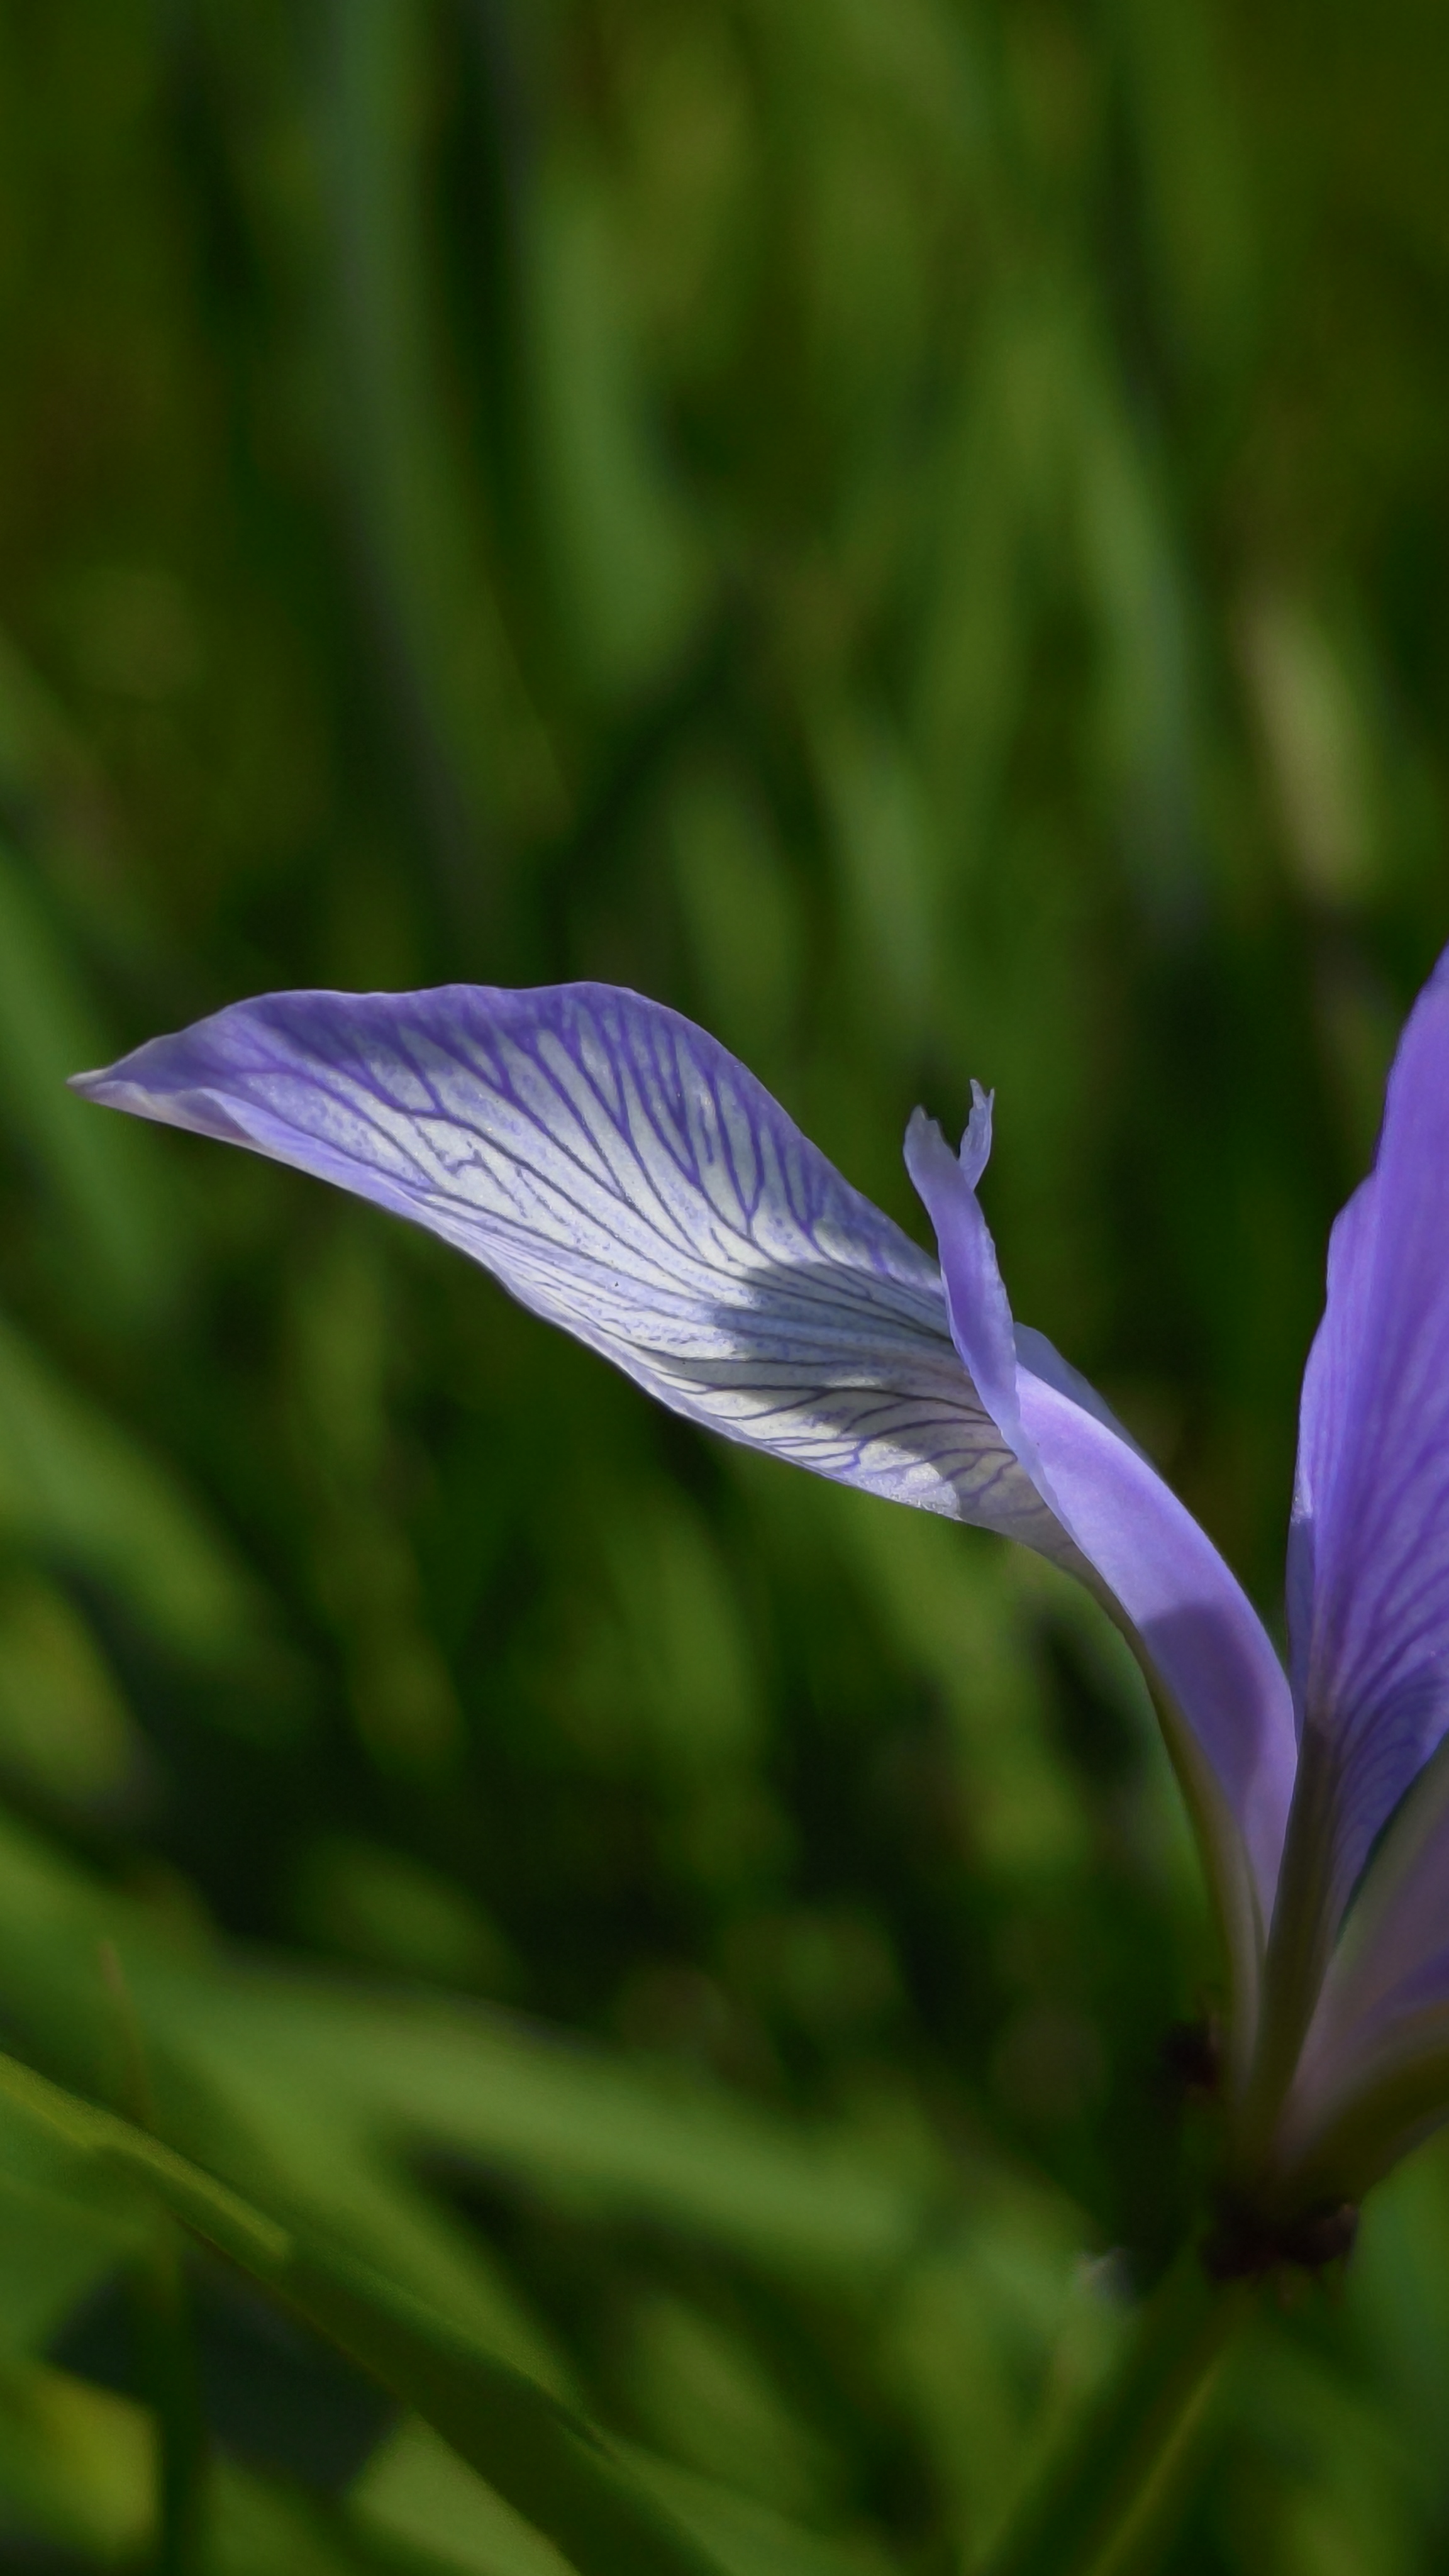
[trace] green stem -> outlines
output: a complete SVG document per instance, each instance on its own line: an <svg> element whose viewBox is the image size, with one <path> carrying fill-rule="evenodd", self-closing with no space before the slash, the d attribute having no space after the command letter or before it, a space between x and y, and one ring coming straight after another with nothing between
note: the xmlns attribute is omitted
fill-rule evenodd
<svg viewBox="0 0 1449 2576"><path fill-rule="evenodd" d="M1105 2383L1077 2416L978 2576L1102 2576L1135 2557L1176 2490L1206 2407L1216 2369L1230 2340L1251 2314L1259 2286L1253 2282L1214 2283L1207 2278L1195 2247L1186 2249L1146 2301L1127 2349Z"/></svg>

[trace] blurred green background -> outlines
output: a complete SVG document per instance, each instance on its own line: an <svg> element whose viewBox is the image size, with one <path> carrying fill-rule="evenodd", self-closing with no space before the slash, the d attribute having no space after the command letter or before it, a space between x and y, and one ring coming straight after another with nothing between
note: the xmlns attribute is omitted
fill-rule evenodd
<svg viewBox="0 0 1449 2576"><path fill-rule="evenodd" d="M1210 2134L1162 2071L1163 2035L1211 1994L1214 1966L1193 1859L1131 1670L1085 1600L996 1544L706 1443L425 1239L284 1172L83 1109L62 1075L260 988L612 978L686 1009L747 1059L852 1178L920 1235L898 1148L913 1103L960 1123L972 1074L999 1087L989 1206L1016 1307L1101 1383L1277 1622L1296 1395L1332 1212L1366 1163L1397 1023L1448 930L1449 41L1422 1L697 0L2 0L0 51L0 2037L68 2086L134 2113L276 2212L309 2214L611 2427L724 2576L948 2576L989 2538L1040 2438L1183 2230ZM1269 2315L1230 2369L1170 2565L1212 2576L1399 2576L1449 2565L1449 2163L1431 2147L1380 2196L1343 2294ZM558 2576L564 2564L429 2435L223 2273L196 2263L189 2298L218 2467L202 2561L240 2576ZM135 2244L0 2133L0 2566L145 2564L149 2377L125 2290Z"/></svg>

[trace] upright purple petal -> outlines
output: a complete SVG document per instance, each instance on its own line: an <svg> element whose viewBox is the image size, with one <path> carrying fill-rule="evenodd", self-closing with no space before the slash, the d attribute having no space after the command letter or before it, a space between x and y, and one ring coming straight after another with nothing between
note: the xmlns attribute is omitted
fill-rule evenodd
<svg viewBox="0 0 1449 2576"><path fill-rule="evenodd" d="M331 1181L429 1229L486 1266L520 1301L606 1355L666 1404L715 1430L847 1483L1012 1535L1069 1564L1075 1553L977 1398L953 1350L937 1266L834 1171L759 1083L718 1044L674 1012L612 987L577 985L516 992L460 985L406 996L286 993L236 1005L75 1085L91 1099L249 1147Z"/></svg>
<svg viewBox="0 0 1449 2576"><path fill-rule="evenodd" d="M1307 1359L1300 1403L1299 1443L1288 1548L1287 1588L1292 1678L1297 1712L1301 1721L1313 1627L1316 1547L1314 1512L1331 1478L1333 1446L1358 1352L1358 1322L1366 1293L1376 1237L1377 1190L1372 1175L1353 1194L1334 1222L1329 1242L1325 1312Z"/></svg>
<svg viewBox="0 0 1449 2576"><path fill-rule="evenodd" d="M1331 1783L1331 1847L1323 1856L1324 1906L1330 1920L1340 1912L1378 1833L1449 1726L1449 961L1442 961L1407 1022L1389 1082L1383 1130L1374 1171L1338 1219L1331 1248L1325 1313L1305 1374L1290 1575L1294 1675L1305 1747Z"/></svg>
<svg viewBox="0 0 1449 2576"><path fill-rule="evenodd" d="M1106 1411L1039 1336L1014 1333L994 1250L974 1189L986 1156L975 1114L959 1161L918 1112L908 1138L908 1165L936 1228L956 1347L1020 1462L1135 1631L1151 1667L1190 1728L1249 1853L1262 1921L1270 1915L1297 1762L1291 1699L1285 1675L1261 1621L1211 1541Z"/></svg>

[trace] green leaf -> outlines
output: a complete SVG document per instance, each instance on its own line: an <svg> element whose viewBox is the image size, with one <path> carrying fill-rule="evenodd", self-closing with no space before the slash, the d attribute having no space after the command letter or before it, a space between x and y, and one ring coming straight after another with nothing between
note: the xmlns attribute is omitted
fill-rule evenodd
<svg viewBox="0 0 1449 2576"><path fill-rule="evenodd" d="M350 1993L300 1981L237 1976L212 1992L191 2044L224 2081L224 2068L269 2065L272 2086L319 2087L340 2109L345 2105L378 2141L466 2156L568 2206L670 2222L790 2273L847 2280L859 2291L901 2265L933 2221L938 2189L865 2149L845 2128L788 2120L735 2100L703 2082L655 2075L610 2052L542 2031L481 2007ZM942 2170L939 2197L954 2197L954 2179Z"/></svg>
<svg viewBox="0 0 1449 2576"><path fill-rule="evenodd" d="M149 1909L103 1888L0 1812L0 2001L78 2082L88 2082L112 2041L112 2019L96 1963L100 1940L116 1941L148 2050L160 2117L168 2134L247 2186L269 2172L308 2213L329 2206L340 2230L356 2210L358 2250L376 2254L425 2207L414 2187L375 2179L421 2149L469 2158L571 2208L665 2221L796 2277L839 2282L858 2297L899 2269L962 2190L962 2174L935 2151L902 2164L861 2141L845 2124L807 2123L774 2115L693 2078L671 2079L604 2049L549 2033L484 2007L235 1967L184 1941ZM460 2235L440 2232L415 2287L446 2305L449 2272L467 2268ZM991 2173L987 2163L964 2179L977 2188Z"/></svg>
<svg viewBox="0 0 1449 2576"><path fill-rule="evenodd" d="M132 2192L71 2143L0 2104L0 2299L0 2364L18 2360L45 2342L94 2286L142 2247L147 2225Z"/></svg>
<svg viewBox="0 0 1449 2576"><path fill-rule="evenodd" d="M1226 2348L1251 2316L1262 2284L1246 2280L1223 2285L1209 2281L1195 2245L1188 2245L1143 2304L1114 2369L1049 2437L1041 2457L1031 2463L1016 2509L983 2564L981 2576L1097 2576L1151 2532L1165 2540Z"/></svg>
<svg viewBox="0 0 1449 2576"><path fill-rule="evenodd" d="M587 2422L396 2283L333 2245L288 2230L145 2133L57 2088L12 2059L0 2059L0 2095L16 2112L152 2196L204 2241L239 2265L437 2430L511 2505L558 2543L584 2576L717 2576L708 2557L645 2494L622 2460Z"/></svg>
<svg viewBox="0 0 1449 2576"><path fill-rule="evenodd" d="M569 2564L550 2541L517 2514L422 2419L411 2417L379 2448L349 2492L348 2507L362 2533L436 2555L465 2576L567 2576Z"/></svg>
<svg viewBox="0 0 1449 2576"><path fill-rule="evenodd" d="M163 1165L151 1138L119 1132L122 1122L100 1122L66 1087L67 1075L105 1061L115 1050L91 1013L65 951L9 848L0 839L0 1094L10 1128L65 1211L90 1295L119 1306L127 1318L153 1312L174 1297L179 1284L182 1244L167 1205Z"/></svg>
<svg viewBox="0 0 1449 2576"><path fill-rule="evenodd" d="M450 2323L355 2260L327 2249L298 2247L284 2265L255 2267L259 2278L270 2279L295 2310L427 2421L519 2512L559 2545L584 2576L705 2576L712 2563L648 2497L623 2462L587 2423L459 2332Z"/></svg>
<svg viewBox="0 0 1449 2576"><path fill-rule="evenodd" d="M540 173L529 212L528 264L534 327L531 395L554 579L581 677L602 695L641 692L678 656L707 601L708 565L701 532L669 470L629 309L620 228L598 169L576 153L555 149Z"/></svg>
<svg viewBox="0 0 1449 2576"><path fill-rule="evenodd" d="M0 1319L0 1531L105 1585L172 1646L209 1664L258 1638L264 1611L254 1583L200 1507L143 1447L71 1388L12 1325Z"/></svg>
<svg viewBox="0 0 1449 2576"><path fill-rule="evenodd" d="M116 2054L114 2016L96 1962L104 1938L121 1956L160 2131L177 2147L311 2242L320 2235L411 2294L475 2347L565 2400L572 2387L553 2335L531 2312L478 2237L413 2178L419 2159L465 2160L573 2216L664 2224L868 2320L893 2402L919 2429L964 2534L999 2516L1058 2350L1083 2228L1072 2205L982 2156L948 2165L925 2122L885 2103L864 2129L793 2121L479 2008L240 1968L220 1960L0 1819L0 2002L77 2084L90 2085Z"/></svg>
<svg viewBox="0 0 1449 2576"><path fill-rule="evenodd" d="M468 2576L559 2576L566 2565L550 2542L517 2518L492 2490L424 2425L415 2419L404 2423L371 2461L351 2491L350 2505L362 2529L436 2552ZM886 2576L890 2562L867 2540L838 2541L809 2531L711 2479L683 2470L631 2444L620 2448L639 2484L691 2532L725 2576Z"/></svg>
<svg viewBox="0 0 1449 2576"><path fill-rule="evenodd" d="M548 735L525 683L493 575L479 492L453 415L444 336L428 266L424 98L432 67L427 58L427 21L395 0L360 0L333 13L325 168L338 266L345 281L335 300L340 442L358 505L355 524L368 556L389 653L406 670L407 725L454 844L446 854L461 878L483 849L496 864L498 836L561 821L566 796Z"/></svg>
<svg viewBox="0 0 1449 2576"><path fill-rule="evenodd" d="M624 2454L647 2491L668 2507L707 2550L725 2576L887 2576L894 2563L870 2539L854 2536L842 2540L805 2530L757 2500L628 2445Z"/></svg>
<svg viewBox="0 0 1449 2576"><path fill-rule="evenodd" d="M121 1790L144 1760L144 1741L83 1616L61 1587L28 1569L0 1575L0 1762L8 1774L34 1784L44 1795L85 1807Z"/></svg>
<svg viewBox="0 0 1449 2576"><path fill-rule="evenodd" d="M0 2370L0 2501L27 2531L44 2542L108 2566L136 2563L155 2541L156 2444L154 2423L143 2406L64 2371L33 2365ZM224 2461L216 2461L209 2475L200 2565L209 2576L377 2576L379 2560L351 2531L344 2517ZM417 2552L409 2559L408 2576L426 2576L434 2565L446 2576L447 2561Z"/></svg>
<svg viewBox="0 0 1449 2576"><path fill-rule="evenodd" d="M155 2449L153 2425L143 2409L64 2372L31 2365L0 2370L0 2496L29 2528L50 2542L110 2561L137 2556L150 2538L154 2521Z"/></svg>
<svg viewBox="0 0 1449 2576"><path fill-rule="evenodd" d="M262 2190L309 2222L324 2216L329 2227L531 2373L561 2387L567 2379L548 2336L500 2277L481 2242L418 2186L343 2085L285 2045L284 1983L246 1977L216 1961L198 1940L195 1920L172 1918L105 1890L0 1811L0 2000L50 2063L79 2086L107 2080L119 2057L115 2005L101 1974L100 1945L112 1944L123 1967L158 2127L188 2151L248 2189ZM327 2030L329 1999L345 2017L350 1996L317 1983L309 1989L315 2031Z"/></svg>

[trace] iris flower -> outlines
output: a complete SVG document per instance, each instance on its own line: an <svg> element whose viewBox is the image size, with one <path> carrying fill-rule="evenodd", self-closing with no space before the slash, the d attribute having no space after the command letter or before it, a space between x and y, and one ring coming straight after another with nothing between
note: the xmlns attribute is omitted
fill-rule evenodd
<svg viewBox="0 0 1449 2576"><path fill-rule="evenodd" d="M661 1402L712 1431L874 1494L1006 1534L1076 1575L1127 1635L1145 1673L1199 1838L1227 1955L1226 2182L1208 2262L1226 2277L1343 2251L1361 2192L1449 2108L1449 951L1401 1036L1374 1168L1337 1219L1329 1250L1325 1312L1306 1366L1287 1570L1289 1666L1221 1555L1096 1392L1038 1332L1014 1322L977 1191L991 1148L992 1099L978 1087L959 1153L918 1109L906 1130L905 1162L936 1233L937 1262L844 1180L747 1069L688 1019L625 990L587 983L514 991L460 985L399 996L302 991L242 1002L75 1082L91 1100L237 1144L324 1178L428 1229L480 1263L517 1299L614 1362Z"/></svg>

